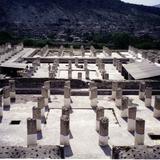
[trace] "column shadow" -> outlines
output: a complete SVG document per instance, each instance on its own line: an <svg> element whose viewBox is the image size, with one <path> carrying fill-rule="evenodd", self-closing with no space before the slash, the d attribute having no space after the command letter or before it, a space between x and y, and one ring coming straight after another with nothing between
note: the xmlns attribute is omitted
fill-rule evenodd
<svg viewBox="0 0 160 160"><path fill-rule="evenodd" d="M70 146L65 146L64 149L64 153L65 157L69 157L73 156L73 152L71 146L69 145Z"/></svg>
<svg viewBox="0 0 160 160"><path fill-rule="evenodd" d="M6 106L4 106L3 109L5 111L10 111L10 105Z"/></svg>
<svg viewBox="0 0 160 160"><path fill-rule="evenodd" d="M3 117L0 117L0 123L2 123L2 121Z"/></svg>
<svg viewBox="0 0 160 160"><path fill-rule="evenodd" d="M37 134L37 140L39 140L43 138L42 131L38 131Z"/></svg>
<svg viewBox="0 0 160 160"><path fill-rule="evenodd" d="M105 154L107 156L111 156L111 151L112 151L109 145L105 146L100 146L100 147Z"/></svg>

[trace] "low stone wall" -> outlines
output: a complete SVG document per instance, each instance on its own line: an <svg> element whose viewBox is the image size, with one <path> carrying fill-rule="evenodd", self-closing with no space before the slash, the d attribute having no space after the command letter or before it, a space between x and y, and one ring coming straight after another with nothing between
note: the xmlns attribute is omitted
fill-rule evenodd
<svg viewBox="0 0 160 160"><path fill-rule="evenodd" d="M16 92L20 94L22 93L25 94L40 94L41 90L41 88L44 84L44 82L50 80L51 82L51 93L56 94L63 94L64 85L65 81L68 81L65 79L57 79L39 78L17 78L15 79L16 83ZM119 86L123 88L123 94L130 94L137 95L139 90L139 82L141 81L129 80L126 80L122 81L117 81L119 82ZM89 81L84 81L73 79L71 81L71 86L73 93L73 95L80 95L80 94L84 95L88 95ZM95 80L96 85L97 83L98 90L98 94L102 95L106 95L111 94L112 85L112 81L110 80L103 81L101 80ZM145 82L148 87L152 87L153 91L153 95L155 95L160 94L160 81L146 80ZM4 88L3 87L8 85L8 83L9 79L3 79L5 80L0 80L0 88ZM81 91L79 90L80 88L81 90ZM83 88L84 90L84 91L82 90Z"/></svg>
<svg viewBox="0 0 160 160"><path fill-rule="evenodd" d="M56 59L59 59L59 62L62 63L68 63L69 60L71 60L73 64L75 62L75 58L66 58L68 59L61 57L63 58L50 58L44 57L46 58L42 58L40 59L41 63L54 63L52 62ZM80 63L84 63L84 60L86 60L89 62L87 63L95 64L96 62L96 57L94 58L79 58L78 61ZM112 64L113 62L113 58L103 58L102 61L103 63L108 64ZM31 63L37 58L30 57L28 57L23 59L25 60L23 61L27 61L27 63ZM127 64L125 63L129 62L129 58L117 58L117 60L120 60L123 64Z"/></svg>
<svg viewBox="0 0 160 160"><path fill-rule="evenodd" d="M64 154L63 147L62 148L59 146L45 146L29 147L12 146L0 146L0 158L14 158L18 159L18 158L22 159L23 158L31 158L42 159L46 158L55 159L60 159L64 158Z"/></svg>
<svg viewBox="0 0 160 160"><path fill-rule="evenodd" d="M160 159L160 147L159 145L155 146L145 146L141 145L143 146L122 146L116 147L118 146L113 147L112 152L112 158L115 159Z"/></svg>

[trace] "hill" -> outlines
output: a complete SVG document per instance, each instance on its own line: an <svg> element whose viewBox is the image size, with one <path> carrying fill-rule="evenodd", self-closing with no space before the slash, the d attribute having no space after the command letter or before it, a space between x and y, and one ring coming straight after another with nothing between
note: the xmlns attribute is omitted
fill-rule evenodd
<svg viewBox="0 0 160 160"><path fill-rule="evenodd" d="M148 33L150 35L160 37L160 9L155 7L150 7L124 3L119 0L2 0L0 3L0 31L5 31L14 33L18 35L28 36L35 37L46 37L51 36L62 37L66 35L73 35L78 37L85 34L89 32L123 32L132 33L138 36Z"/></svg>

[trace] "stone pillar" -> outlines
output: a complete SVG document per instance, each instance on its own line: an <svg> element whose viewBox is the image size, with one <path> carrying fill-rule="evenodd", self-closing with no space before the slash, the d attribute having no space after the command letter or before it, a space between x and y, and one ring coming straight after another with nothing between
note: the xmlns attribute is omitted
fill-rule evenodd
<svg viewBox="0 0 160 160"><path fill-rule="evenodd" d="M63 86L69 86L67 87L71 88L71 82L69 81L65 81L65 85Z"/></svg>
<svg viewBox="0 0 160 160"><path fill-rule="evenodd" d="M69 124L69 117L65 115L63 115L62 117L61 115L60 122L60 145L64 145L65 146L69 145L69 131L70 133Z"/></svg>
<svg viewBox="0 0 160 160"><path fill-rule="evenodd" d="M127 118L128 116L128 108L129 98L127 97L123 97L122 100L121 113L121 117L123 118Z"/></svg>
<svg viewBox="0 0 160 160"><path fill-rule="evenodd" d="M84 69L86 70L88 66L88 61L86 60L84 60Z"/></svg>
<svg viewBox="0 0 160 160"><path fill-rule="evenodd" d="M104 73L103 78L105 80L109 80L109 74L108 73Z"/></svg>
<svg viewBox="0 0 160 160"><path fill-rule="evenodd" d="M0 95L0 118L4 117L3 116L3 112L2 99L2 95Z"/></svg>
<svg viewBox="0 0 160 160"><path fill-rule="evenodd" d="M97 87L92 87L91 90L91 94L90 92L91 96L91 107L96 108L97 106L98 101L97 100Z"/></svg>
<svg viewBox="0 0 160 160"><path fill-rule="evenodd" d="M75 66L78 67L78 58L76 56L75 61Z"/></svg>
<svg viewBox="0 0 160 160"><path fill-rule="evenodd" d="M68 71L68 79L72 79L72 70L70 68Z"/></svg>
<svg viewBox="0 0 160 160"><path fill-rule="evenodd" d="M66 86L64 86L64 106L66 107L70 107L71 100L70 99L71 94L70 89L70 87Z"/></svg>
<svg viewBox="0 0 160 160"><path fill-rule="evenodd" d="M3 88L3 108L10 108L10 88L11 87L7 86Z"/></svg>
<svg viewBox="0 0 160 160"><path fill-rule="evenodd" d="M27 146L37 145L37 134L36 123L36 119L34 119L28 118L27 121Z"/></svg>
<svg viewBox="0 0 160 160"><path fill-rule="evenodd" d="M15 80L9 80L10 92L10 98L12 102L15 102L16 97L15 84Z"/></svg>
<svg viewBox="0 0 160 160"><path fill-rule="evenodd" d="M120 60L116 60L116 68L118 71L118 65L119 67Z"/></svg>
<svg viewBox="0 0 160 160"><path fill-rule="evenodd" d="M89 69L86 69L85 75L86 79L89 79Z"/></svg>
<svg viewBox="0 0 160 160"><path fill-rule="evenodd" d="M45 117L45 106L46 108L45 103L45 98L43 96L39 96L41 97L38 97L37 101L38 99L38 108L42 109L41 110L41 118Z"/></svg>
<svg viewBox="0 0 160 160"><path fill-rule="evenodd" d="M70 59L68 62L68 69L72 69L72 61Z"/></svg>
<svg viewBox="0 0 160 160"><path fill-rule="evenodd" d="M136 116L137 108L133 106L130 106L128 109L128 131L132 131L131 132L135 131L135 124Z"/></svg>
<svg viewBox="0 0 160 160"><path fill-rule="evenodd" d="M34 106L32 109L33 115L33 119L36 119L36 124L37 132L40 132L41 130L41 108L37 107Z"/></svg>
<svg viewBox="0 0 160 160"><path fill-rule="evenodd" d="M99 135L99 145L102 146L107 146L108 144L108 138L109 126L109 122L108 118L104 117L101 117L100 120Z"/></svg>
<svg viewBox="0 0 160 160"><path fill-rule="evenodd" d="M89 99L91 99L91 88L96 87L96 83L92 81L89 83Z"/></svg>
<svg viewBox="0 0 160 160"><path fill-rule="evenodd" d="M145 82L140 82L139 87L139 99L144 100L145 98L145 89L146 87Z"/></svg>
<svg viewBox="0 0 160 160"><path fill-rule="evenodd" d="M152 94L152 88L151 87L147 87L145 91L145 105L146 107L150 107L151 106Z"/></svg>
<svg viewBox="0 0 160 160"><path fill-rule="evenodd" d="M78 80L82 80L82 73L80 72L78 72Z"/></svg>
<svg viewBox="0 0 160 160"><path fill-rule="evenodd" d="M112 82L112 99L115 99L116 97L116 91L118 87L118 82Z"/></svg>
<svg viewBox="0 0 160 160"><path fill-rule="evenodd" d="M50 94L50 81L45 81L44 83L44 87L46 87L48 91L48 100L51 101Z"/></svg>
<svg viewBox="0 0 160 160"><path fill-rule="evenodd" d="M135 138L135 145L144 145L144 141L145 127L145 121L142 119L138 118L136 119L136 123Z"/></svg>
<svg viewBox="0 0 160 160"><path fill-rule="evenodd" d="M51 70L51 66L52 65L48 64L48 69L49 73Z"/></svg>
<svg viewBox="0 0 160 160"><path fill-rule="evenodd" d="M70 117L70 107L63 106L62 109L62 116L65 115L69 117Z"/></svg>
<svg viewBox="0 0 160 160"><path fill-rule="evenodd" d="M41 94L45 99L45 107L48 108L48 90L44 85L41 89Z"/></svg>
<svg viewBox="0 0 160 160"><path fill-rule="evenodd" d="M120 60L118 63L118 70L121 74L122 72L122 62Z"/></svg>
<svg viewBox="0 0 160 160"><path fill-rule="evenodd" d="M117 107L121 107L122 105L122 99L123 93L122 92L122 88L117 88L116 93L116 97L115 102Z"/></svg>
<svg viewBox="0 0 160 160"><path fill-rule="evenodd" d="M154 110L154 117L156 118L160 118L160 96L155 96Z"/></svg>
<svg viewBox="0 0 160 160"><path fill-rule="evenodd" d="M100 120L101 117L104 117L104 107L100 107L102 106L98 107L97 106L96 113L96 131L98 131L99 133Z"/></svg>

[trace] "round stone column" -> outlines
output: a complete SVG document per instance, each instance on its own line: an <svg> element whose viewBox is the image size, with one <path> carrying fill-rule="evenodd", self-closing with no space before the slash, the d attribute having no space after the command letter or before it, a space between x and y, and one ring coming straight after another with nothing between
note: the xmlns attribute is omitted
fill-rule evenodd
<svg viewBox="0 0 160 160"><path fill-rule="evenodd" d="M144 141L145 127L145 121L142 119L138 118L136 119L136 123L135 138L135 145L144 145Z"/></svg>
<svg viewBox="0 0 160 160"><path fill-rule="evenodd" d="M123 118L127 118L128 116L128 108L129 98L124 96L122 99L121 113L121 117Z"/></svg>
<svg viewBox="0 0 160 160"><path fill-rule="evenodd" d="M100 120L99 136L99 144L100 146L104 146L108 145L108 138L109 126L109 122L108 118L104 117L101 117Z"/></svg>
<svg viewBox="0 0 160 160"><path fill-rule="evenodd" d="M12 102L15 102L16 98L15 84L15 80L9 80L10 92L10 98Z"/></svg>
<svg viewBox="0 0 160 160"><path fill-rule="evenodd" d="M69 117L65 115L63 115L62 117L61 115L60 122L60 145L68 146L69 144L69 130L70 132L69 125Z"/></svg>
<svg viewBox="0 0 160 160"><path fill-rule="evenodd" d="M155 96L154 110L154 114L153 114L155 118L160 118L160 96Z"/></svg>
<svg viewBox="0 0 160 160"><path fill-rule="evenodd" d="M137 108L133 106L130 106L128 109L128 131L132 132L135 131L135 125L136 121L135 123L136 119L136 116Z"/></svg>
<svg viewBox="0 0 160 160"><path fill-rule="evenodd" d="M97 107L96 110L96 131L98 131L99 133L100 120L101 117L104 117L104 107L100 106L101 107Z"/></svg>
<svg viewBox="0 0 160 160"><path fill-rule="evenodd" d="M35 145L33 146L37 145L37 134L36 123L36 119L34 119L28 118L27 121L27 146L32 146Z"/></svg>
<svg viewBox="0 0 160 160"><path fill-rule="evenodd" d="M151 87L147 87L145 91L145 106L147 107L151 107L152 93L152 88Z"/></svg>
<svg viewBox="0 0 160 160"><path fill-rule="evenodd" d="M10 108L10 88L11 87L7 86L3 88L3 108L5 109L6 108Z"/></svg>

